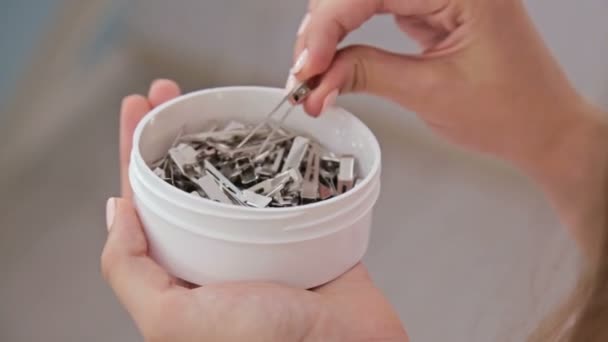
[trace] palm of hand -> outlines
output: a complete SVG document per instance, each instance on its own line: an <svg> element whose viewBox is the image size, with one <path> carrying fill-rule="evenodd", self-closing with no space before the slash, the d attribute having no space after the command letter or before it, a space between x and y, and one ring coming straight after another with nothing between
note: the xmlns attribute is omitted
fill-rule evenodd
<svg viewBox="0 0 608 342"><path fill-rule="evenodd" d="M380 292L375 287L361 263L339 278L312 291L302 290L276 284L262 283L245 283L217 284L200 287L193 287L171 276L149 257L147 241L131 202L131 191L127 175L133 130L141 118L152 108L178 95L180 90L175 83L168 81L158 81L153 84L147 99L140 96L130 96L123 101L121 117L121 166L122 188L124 199L116 200L113 217L109 218L109 236L102 257L102 269L105 277L147 341L319 341L397 340L404 341L407 337L396 315Z"/></svg>
<svg viewBox="0 0 608 342"><path fill-rule="evenodd" d="M143 327L143 331L148 333L147 339L152 341L345 341L393 340L402 341L407 339L398 319L378 290L374 288L363 266L358 265L342 277L313 291L307 291L274 284L260 283L220 284L191 289L174 289L168 293L161 305L160 315L150 327Z"/></svg>

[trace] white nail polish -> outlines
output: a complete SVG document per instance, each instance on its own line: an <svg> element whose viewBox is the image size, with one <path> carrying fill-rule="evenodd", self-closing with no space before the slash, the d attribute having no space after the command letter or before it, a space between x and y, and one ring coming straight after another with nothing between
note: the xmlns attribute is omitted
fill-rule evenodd
<svg viewBox="0 0 608 342"><path fill-rule="evenodd" d="M285 89L288 91L290 91L295 87L296 83L296 79L294 75L290 74L285 85Z"/></svg>
<svg viewBox="0 0 608 342"><path fill-rule="evenodd" d="M311 18L310 13L307 13L304 18L303 18L301 23L297 32L297 35L300 36L305 30L309 23Z"/></svg>
<svg viewBox="0 0 608 342"><path fill-rule="evenodd" d="M116 199L114 198L109 198L106 203L106 226L108 231L110 231L113 225L116 209Z"/></svg>
<svg viewBox="0 0 608 342"><path fill-rule="evenodd" d="M292 74L296 74L300 72L304 67L307 61L309 52L307 48L301 52L294 65L291 71Z"/></svg>

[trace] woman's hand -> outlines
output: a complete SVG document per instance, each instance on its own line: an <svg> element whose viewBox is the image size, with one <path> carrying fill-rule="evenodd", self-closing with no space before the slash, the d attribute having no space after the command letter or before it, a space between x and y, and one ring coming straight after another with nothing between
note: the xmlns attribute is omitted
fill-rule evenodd
<svg viewBox="0 0 608 342"><path fill-rule="evenodd" d="M582 244L586 244L581 228L603 217L608 170L608 153L603 152L608 144L608 130L600 112L584 101L572 87L537 33L520 0L311 0L308 14L301 27L295 47L293 74L301 81L320 76L320 83L304 104L311 115L319 115L325 107L332 104L338 92L367 92L388 98L415 112L439 134L462 146L492 154L512 162L534 178L550 196L564 222L579 230L574 233ZM337 44L350 32L356 29L375 14L391 14L402 31L419 43L422 53L415 55L400 55L366 46L352 46L336 51Z"/></svg>
<svg viewBox="0 0 608 342"><path fill-rule="evenodd" d="M308 112L315 115L320 113L324 103L330 102L337 89L341 92L366 92L386 97L416 112L432 127L444 136L462 145L517 161L528 161L542 156L560 140L579 119L578 111L582 108L582 101L572 88L538 36L519 0L311 0L308 19L296 42L294 72L297 79L304 80L322 74L321 83L304 104ZM337 44L351 31L357 28L374 15L380 13L394 15L398 27L419 43L422 51L419 55L400 55L365 46L348 47L336 52Z"/></svg>
<svg viewBox="0 0 608 342"><path fill-rule="evenodd" d="M127 174L133 132L140 119L155 106L179 95L179 87L171 81L161 80L153 84L147 98L137 95L126 97L122 105L120 136L121 175L123 198L108 200L107 216L109 235L102 257L102 268L104 276L134 320L147 341L265 341L368 341L372 340L395 341L408 341L397 316L379 290L375 288L364 267L359 265L337 279L312 291L307 291L269 283L243 283L215 284L202 287L193 287L171 276L149 257L146 239L139 220L131 202L131 191Z"/></svg>

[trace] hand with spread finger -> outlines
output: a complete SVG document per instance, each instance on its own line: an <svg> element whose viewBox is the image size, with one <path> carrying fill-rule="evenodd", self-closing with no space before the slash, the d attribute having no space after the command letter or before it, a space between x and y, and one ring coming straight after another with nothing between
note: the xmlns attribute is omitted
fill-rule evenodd
<svg viewBox="0 0 608 342"><path fill-rule="evenodd" d="M173 277L157 264L149 255L147 240L131 200L131 188L128 181L127 172L134 128L144 115L154 107L179 95L179 89L175 83L167 80L160 80L153 84L147 97L136 95L125 98L122 107L120 134L122 190L122 198L111 198L107 204L107 222L109 234L102 256L102 269L104 276L121 302L132 317L146 341L163 342L206 341L368 341L372 340L393 341L407 341L407 337L397 316L379 290L375 287L363 265L359 264L336 280L310 291L302 290L271 283L236 283L216 284L199 287L193 286Z"/></svg>
<svg viewBox="0 0 608 342"><path fill-rule="evenodd" d="M579 227L589 218L588 207L599 209L603 204L596 190L608 173L608 160L604 154L593 147L608 143L606 123L598 110L575 91L543 42L527 14L522 0L311 0L308 11L299 29L295 47L294 62L286 87L290 87L297 80L319 79L318 85L303 105L309 114L317 116L334 103L337 95L350 92L366 92L387 98L417 113L432 129L451 141L476 151L492 154L515 164L539 183L556 206L563 220L571 227ZM413 55L398 54L368 46L351 46L336 50L340 41L376 14L389 14L394 16L398 28L418 43L421 53Z"/></svg>

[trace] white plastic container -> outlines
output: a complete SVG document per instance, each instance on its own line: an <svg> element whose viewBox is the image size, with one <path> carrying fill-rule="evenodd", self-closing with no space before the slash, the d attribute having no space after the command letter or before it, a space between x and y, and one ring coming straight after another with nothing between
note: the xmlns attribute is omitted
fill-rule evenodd
<svg viewBox="0 0 608 342"><path fill-rule="evenodd" d="M354 189L326 201L290 208L251 208L219 203L188 194L164 182L151 171L148 164L164 156L182 126L185 134L199 132L212 120L223 122L233 119L243 122L259 123L284 95L283 90L263 87L226 87L199 91L179 97L156 108L145 117L136 128L129 175L134 194L134 201L147 236L153 258L175 276L199 285L228 281L271 281L302 288L311 288L335 279L360 261L367 249L371 226L372 210L379 194L381 155L379 145L373 133L356 117L342 109L336 108L316 119L308 116L298 107L285 122L286 126L313 136L334 153L355 155L357 173L363 180Z"/></svg>

